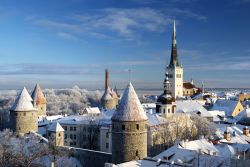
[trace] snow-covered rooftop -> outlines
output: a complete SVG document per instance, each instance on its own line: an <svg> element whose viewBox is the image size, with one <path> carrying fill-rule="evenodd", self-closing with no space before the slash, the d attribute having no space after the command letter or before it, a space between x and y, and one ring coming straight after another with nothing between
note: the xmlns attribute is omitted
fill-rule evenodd
<svg viewBox="0 0 250 167"><path fill-rule="evenodd" d="M36 85L33 91L31 96L33 100L34 101L38 104L46 104L47 102L45 97L39 84L36 84Z"/></svg>
<svg viewBox="0 0 250 167"><path fill-rule="evenodd" d="M198 101L194 100L180 100L176 101L176 103L177 108L176 111L178 113L186 113L195 114L199 114L204 117L212 117L212 116Z"/></svg>
<svg viewBox="0 0 250 167"><path fill-rule="evenodd" d="M200 157L199 164L200 162L200 166L206 166L209 162L211 167L212 166L217 167L224 163L226 159L232 158L233 156L237 156L237 152L249 150L250 149L250 145L248 144L230 144L224 143L214 144L210 142L206 139L199 139L201 140L187 141L181 141L179 144L177 143L173 146L165 151L153 158L158 159L167 159L170 161L180 162L183 161L187 162L196 163L198 155Z"/></svg>
<svg viewBox="0 0 250 167"><path fill-rule="evenodd" d="M112 100L113 99L111 89L110 91L110 87L108 87L105 91L101 99L106 101L107 100Z"/></svg>
<svg viewBox="0 0 250 167"><path fill-rule="evenodd" d="M131 83L129 83L123 94L122 98L118 106L117 110L112 117L112 120L121 121L140 121L147 120L147 116L146 113L143 108L133 87Z"/></svg>
<svg viewBox="0 0 250 167"><path fill-rule="evenodd" d="M18 96L15 101L15 102L11 108L12 111L30 111L35 110L32 103L32 99L29 94L26 88L24 87L23 89Z"/></svg>
<svg viewBox="0 0 250 167"><path fill-rule="evenodd" d="M100 112L99 108L97 107L89 107L85 108L85 109L88 114L99 114Z"/></svg>
<svg viewBox="0 0 250 167"><path fill-rule="evenodd" d="M217 99L213 106L210 110L216 110L225 111L225 112L227 116L231 116L238 102L239 101L234 100L218 99Z"/></svg>
<svg viewBox="0 0 250 167"><path fill-rule="evenodd" d="M57 132L64 131L64 130L61 125L57 122L52 122L54 123L49 124L48 129L48 131Z"/></svg>
<svg viewBox="0 0 250 167"><path fill-rule="evenodd" d="M159 114L155 114L147 113L148 121L148 125L151 126L162 124L163 124L167 123L167 119L158 115Z"/></svg>

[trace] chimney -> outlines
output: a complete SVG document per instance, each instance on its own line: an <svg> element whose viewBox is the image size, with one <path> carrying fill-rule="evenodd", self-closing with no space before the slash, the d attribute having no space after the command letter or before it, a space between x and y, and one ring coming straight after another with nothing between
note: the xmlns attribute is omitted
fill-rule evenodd
<svg viewBox="0 0 250 167"><path fill-rule="evenodd" d="M244 135L248 136L249 134L249 129L246 125L243 129L243 135Z"/></svg>
<svg viewBox="0 0 250 167"><path fill-rule="evenodd" d="M109 72L107 68L105 71L105 90L107 90L109 86Z"/></svg>
<svg viewBox="0 0 250 167"><path fill-rule="evenodd" d="M231 140L230 133L228 129L226 129L224 133L224 138L228 141L230 141Z"/></svg>

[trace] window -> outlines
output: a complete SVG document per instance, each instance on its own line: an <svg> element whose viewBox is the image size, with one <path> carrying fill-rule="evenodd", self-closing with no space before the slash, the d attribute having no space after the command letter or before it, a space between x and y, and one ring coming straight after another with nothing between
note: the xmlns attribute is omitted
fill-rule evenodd
<svg viewBox="0 0 250 167"><path fill-rule="evenodd" d="M125 130L125 125L122 125L122 130Z"/></svg>
<svg viewBox="0 0 250 167"><path fill-rule="evenodd" d="M15 113L15 117L16 116L19 114Z"/></svg>
<svg viewBox="0 0 250 167"><path fill-rule="evenodd" d="M26 113L23 113L23 116L26 116Z"/></svg>
<svg viewBox="0 0 250 167"><path fill-rule="evenodd" d="M109 134L110 133L106 132L106 138L109 138Z"/></svg>
<svg viewBox="0 0 250 167"><path fill-rule="evenodd" d="M74 127L74 131L76 131L76 127Z"/></svg>
<svg viewBox="0 0 250 167"><path fill-rule="evenodd" d="M165 113L165 107L163 110L163 113Z"/></svg>
<svg viewBox="0 0 250 167"><path fill-rule="evenodd" d="M136 156L138 156L138 150L136 150Z"/></svg>
<svg viewBox="0 0 250 167"><path fill-rule="evenodd" d="M70 135L70 139L73 139L73 135L71 133Z"/></svg>
<svg viewBox="0 0 250 167"><path fill-rule="evenodd" d="M65 125L64 130L67 131L67 126L66 127Z"/></svg>
<svg viewBox="0 0 250 167"><path fill-rule="evenodd" d="M60 137L61 135L59 132L58 136Z"/></svg>
<svg viewBox="0 0 250 167"><path fill-rule="evenodd" d="M136 129L139 130L139 124L136 124Z"/></svg>
<svg viewBox="0 0 250 167"><path fill-rule="evenodd" d="M170 109L168 109L168 113L170 113Z"/></svg>
<svg viewBox="0 0 250 167"><path fill-rule="evenodd" d="M76 135L74 135L74 139L76 139Z"/></svg>
<svg viewBox="0 0 250 167"><path fill-rule="evenodd" d="M108 150L109 146L109 143L106 143L106 147Z"/></svg>
<svg viewBox="0 0 250 167"><path fill-rule="evenodd" d="M73 131L73 127L70 127L70 131Z"/></svg>
<svg viewBox="0 0 250 167"><path fill-rule="evenodd" d="M67 134L66 135L65 133L64 138L67 139Z"/></svg>

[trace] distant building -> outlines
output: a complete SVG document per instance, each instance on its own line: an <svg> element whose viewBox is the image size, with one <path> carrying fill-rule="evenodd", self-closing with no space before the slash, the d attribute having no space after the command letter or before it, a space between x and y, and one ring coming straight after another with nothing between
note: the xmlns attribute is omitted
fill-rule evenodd
<svg viewBox="0 0 250 167"><path fill-rule="evenodd" d="M46 115L47 102L45 97L39 84L36 84L36 85L33 91L31 96L33 100L34 109L35 107L38 111L38 116L43 117L47 116Z"/></svg>
<svg viewBox="0 0 250 167"><path fill-rule="evenodd" d="M190 82L184 82L183 85L183 96L192 96L196 95L200 93L204 93L202 92L202 88L200 88L196 87L193 81L193 80Z"/></svg>
<svg viewBox="0 0 250 167"><path fill-rule="evenodd" d="M177 46L176 37L176 33L175 20L174 22L172 38L172 42L171 55L170 63L167 68L168 68L169 72L169 76L171 87L171 91L174 98L178 97L182 97L183 95L183 69L178 59Z"/></svg>
<svg viewBox="0 0 250 167"><path fill-rule="evenodd" d="M38 122L37 109L35 109L32 103L32 101L33 101L26 88L24 87L20 94L19 94L10 110L10 119L11 127L15 133L23 134L31 132L37 132L38 128Z"/></svg>
<svg viewBox="0 0 250 167"><path fill-rule="evenodd" d="M250 94L242 93L241 92L238 96L238 99L242 102L248 100L250 100Z"/></svg>
<svg viewBox="0 0 250 167"><path fill-rule="evenodd" d="M107 68L105 71L105 91L102 97L101 96L101 100L102 108L107 109L115 109L117 107L119 99L119 96L117 95L117 91L114 90L110 88L109 81L109 72Z"/></svg>
<svg viewBox="0 0 250 167"><path fill-rule="evenodd" d="M112 117L112 160L115 164L129 161L134 160L138 160L147 157L147 120L147 116L141 104L131 83L129 83L123 94L122 98L116 111Z"/></svg>

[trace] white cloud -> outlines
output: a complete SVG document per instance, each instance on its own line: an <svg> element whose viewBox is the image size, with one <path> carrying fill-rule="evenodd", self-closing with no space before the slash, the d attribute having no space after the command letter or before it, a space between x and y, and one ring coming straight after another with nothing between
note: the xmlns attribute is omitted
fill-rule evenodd
<svg viewBox="0 0 250 167"><path fill-rule="evenodd" d="M61 21L57 19L53 20L44 18L33 18L25 19L35 24L49 29L53 31L57 34L60 33L60 36L69 37L68 39L72 39L72 36L76 37L83 36L89 36L97 38L114 39L120 38L127 40L132 40L140 38L143 32L149 32L160 33L165 31L168 25L172 24L173 16L182 17L186 17L198 20L206 20L206 17L192 12L192 11L186 9L172 8L162 10L158 9L148 8L107 8L103 9L95 10L89 13L77 14L68 16Z"/></svg>
<svg viewBox="0 0 250 167"><path fill-rule="evenodd" d="M62 33L57 33L56 35L61 38L74 41L77 41L79 39L77 37L69 33L68 33L60 32Z"/></svg>

